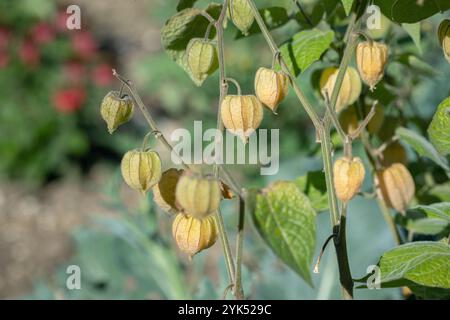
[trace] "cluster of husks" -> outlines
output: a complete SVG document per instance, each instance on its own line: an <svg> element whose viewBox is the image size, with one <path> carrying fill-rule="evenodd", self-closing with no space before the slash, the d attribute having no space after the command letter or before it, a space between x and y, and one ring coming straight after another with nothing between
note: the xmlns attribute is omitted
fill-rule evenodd
<svg viewBox="0 0 450 320"><path fill-rule="evenodd" d="M201 251L210 247L216 242L217 228L213 214L219 209L221 198L221 190L219 182L211 176L205 176L191 172L186 172L172 168L164 172L158 184L153 187L154 199L155 203L162 209L170 213L176 214L173 224L173 236L180 250L192 256Z"/></svg>
<svg viewBox="0 0 450 320"><path fill-rule="evenodd" d="M385 66L387 62L388 52L388 48L385 44L372 41L366 41L358 44L356 50L356 60L359 72L361 77L365 83L369 86L372 92L375 88L376 84L383 78Z"/></svg>
<svg viewBox="0 0 450 320"><path fill-rule="evenodd" d="M134 107L132 99L127 95L122 95L117 91L110 91L104 98L101 104L100 111L102 117L107 124L108 131L111 135L121 124L128 122L131 118L133 114Z"/></svg>
<svg viewBox="0 0 450 320"><path fill-rule="evenodd" d="M357 100L360 95L362 87L360 78L357 71L353 67L348 67L344 76L344 78L341 86L336 104L336 111L338 113L348 106L352 104ZM334 67L330 67L323 71L320 79L320 86L321 92L324 98L331 98L335 85L337 78L339 69Z"/></svg>
<svg viewBox="0 0 450 320"><path fill-rule="evenodd" d="M216 47L209 39L192 38L189 43L186 50L186 62L192 76L196 81L200 85L207 77L207 76L217 69L218 65L218 60Z"/></svg>
<svg viewBox="0 0 450 320"><path fill-rule="evenodd" d="M333 167L334 183L336 195L342 202L346 203L354 197L359 191L364 180L365 175L365 171L364 167L360 158L356 157L351 158L347 157L342 157L335 162Z"/></svg>
<svg viewBox="0 0 450 320"><path fill-rule="evenodd" d="M248 0L229 0L228 15L232 21L235 26L245 35L247 35L249 30L253 23L255 19L250 5Z"/></svg>
<svg viewBox="0 0 450 320"><path fill-rule="evenodd" d="M385 202L388 206L404 214L415 193L415 186L413 178L407 168L402 163L395 163L377 172L375 177L378 186L377 190L379 195Z"/></svg>
<svg viewBox="0 0 450 320"><path fill-rule="evenodd" d="M449 61L450 63L450 19L444 19L440 24L438 30L438 36L439 42L441 45L443 49L444 54L448 62Z"/></svg>

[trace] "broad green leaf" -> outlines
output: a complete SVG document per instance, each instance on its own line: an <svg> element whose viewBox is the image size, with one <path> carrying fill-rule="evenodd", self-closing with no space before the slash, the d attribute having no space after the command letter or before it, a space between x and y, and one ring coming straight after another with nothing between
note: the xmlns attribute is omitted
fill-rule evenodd
<svg viewBox="0 0 450 320"><path fill-rule="evenodd" d="M450 202L450 182L449 182L442 184L433 186L428 192L429 195L437 198L442 201Z"/></svg>
<svg viewBox="0 0 450 320"><path fill-rule="evenodd" d="M450 300L450 290L441 288L435 288L411 284L407 286L412 290L415 295L428 300Z"/></svg>
<svg viewBox="0 0 450 320"><path fill-rule="evenodd" d="M259 11L265 23L269 30L273 30L282 26L289 22L290 18L285 8L279 7L270 7L268 8L260 9ZM249 30L247 36L248 36L260 33L261 31L257 23L253 23L253 24ZM246 37L239 31L236 36L236 40L241 38Z"/></svg>
<svg viewBox="0 0 450 320"><path fill-rule="evenodd" d="M405 282L410 281L418 285L429 287L450 289L450 246L444 243L423 241L424 242L414 242L399 246L383 254L379 262L381 281L382 286L388 287L391 286L402 286Z"/></svg>
<svg viewBox="0 0 450 320"><path fill-rule="evenodd" d="M400 23L414 23L425 19L439 12L443 12L450 9L450 2L447 0L425 0L421 1L411 0L397 0L393 1L385 0L375 0L374 4L379 6L383 14L393 21Z"/></svg>
<svg viewBox="0 0 450 320"><path fill-rule="evenodd" d="M431 142L437 150L441 155L446 155L450 154L450 97L448 97L439 105L435 114L432 120L428 129L428 134Z"/></svg>
<svg viewBox="0 0 450 320"><path fill-rule="evenodd" d="M436 235L442 232L448 227L448 223L441 219L431 218L423 218L421 219L412 219L408 221L405 227L411 232L416 234L431 235Z"/></svg>
<svg viewBox="0 0 450 320"><path fill-rule="evenodd" d="M417 71L423 74L428 76L432 76L437 74L436 70L429 64L424 61L416 56L412 54L406 53L407 54L400 55L397 61L407 66L412 69L415 73Z"/></svg>
<svg viewBox="0 0 450 320"><path fill-rule="evenodd" d="M197 0L179 0L179 2L176 9L178 11L184 10L184 9L193 7L193 6Z"/></svg>
<svg viewBox="0 0 450 320"><path fill-rule="evenodd" d="M450 223L450 202L440 202L442 203L438 203L427 205L419 205L411 209L417 209L423 211L429 218L433 218L440 219L447 222L448 223Z"/></svg>
<svg viewBox="0 0 450 320"><path fill-rule="evenodd" d="M311 30L301 31L293 36L289 41L282 45L280 49L290 71L297 76L308 68L311 64L320 59L323 53L328 49L334 38L334 31L322 31L318 29L313 29Z"/></svg>
<svg viewBox="0 0 450 320"><path fill-rule="evenodd" d="M421 27L420 22L416 22L418 23L406 24L408 23L403 23L402 26L405 31L409 34L417 48L418 48L419 53L422 54L421 41Z"/></svg>
<svg viewBox="0 0 450 320"><path fill-rule="evenodd" d="M312 286L310 273L316 238L316 231L315 212L308 198L302 193L294 182L277 182L264 189L260 194L256 195L255 208L252 212L253 219L257 230L273 251L281 260L301 276L308 284Z"/></svg>
<svg viewBox="0 0 450 320"><path fill-rule="evenodd" d="M321 171L317 171L309 173L296 179L295 182L299 188L303 193L307 195L314 209L319 213L328 210L328 198L324 173Z"/></svg>
<svg viewBox="0 0 450 320"><path fill-rule="evenodd" d="M354 0L341 0L342 3L345 10L346 15L348 16L350 14L353 4Z"/></svg>
<svg viewBox="0 0 450 320"><path fill-rule="evenodd" d="M161 37L163 46L169 56L186 71L197 85L201 85L201 83L192 76L186 62L185 55L187 45L192 38L204 38L209 22L201 13L202 10L195 8L187 8L177 13L167 21L161 32L162 36ZM209 13L213 18L217 18L219 16L222 6L217 4L211 3L205 11ZM215 30L213 27L211 30L210 38L215 37Z"/></svg>
<svg viewBox="0 0 450 320"><path fill-rule="evenodd" d="M432 160L446 171L450 170L448 163L446 159L440 155L430 142L422 136L411 130L407 129L403 127L401 127L396 130L396 135L403 141L408 144L421 156L427 157Z"/></svg>

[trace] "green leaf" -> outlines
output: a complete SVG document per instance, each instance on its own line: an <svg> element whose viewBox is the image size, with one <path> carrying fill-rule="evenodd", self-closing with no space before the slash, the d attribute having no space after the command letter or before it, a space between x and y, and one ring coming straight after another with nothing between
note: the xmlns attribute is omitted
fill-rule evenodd
<svg viewBox="0 0 450 320"><path fill-rule="evenodd" d="M321 171L317 171L313 172L308 172L307 174L296 179L295 182L297 186L303 193L307 195L315 211L319 213L328 210L328 198L324 173Z"/></svg>
<svg viewBox="0 0 450 320"><path fill-rule="evenodd" d="M398 59L397 60L398 62L407 66L410 68L412 68L414 72L419 72L427 76L432 76L437 74L436 70L429 64L412 54L406 53L407 54L400 55Z"/></svg>
<svg viewBox="0 0 450 320"><path fill-rule="evenodd" d="M312 283L310 273L312 260L315 247L316 235L315 212L309 200L299 189L295 183L282 181L271 185L256 196L254 204L255 208L252 212L252 216L256 227L259 233L273 251L282 261L296 272L312 287Z"/></svg>
<svg viewBox="0 0 450 320"><path fill-rule="evenodd" d="M396 130L396 135L403 141L408 144L421 156L427 157L432 160L446 171L450 170L448 163L446 159L440 155L430 142L422 136L411 130L407 129L403 127L401 127Z"/></svg>
<svg viewBox="0 0 450 320"><path fill-rule="evenodd" d="M443 12L450 9L450 2L447 0L426 0L422 1L410 0L397 0L393 1L379 0L375 0L374 4L379 6L383 14L387 16L391 20L400 23L414 23L425 19L439 12Z"/></svg>
<svg viewBox="0 0 450 320"><path fill-rule="evenodd" d="M442 184L433 186L428 192L429 195L437 198L442 201L450 202L450 182L449 182Z"/></svg>
<svg viewBox="0 0 450 320"><path fill-rule="evenodd" d="M405 31L409 34L417 48L418 48L419 53L422 54L421 41L421 27L420 22L416 22L418 23L406 24L408 23L403 23L402 26Z"/></svg>
<svg viewBox="0 0 450 320"><path fill-rule="evenodd" d="M436 235L442 232L448 227L448 223L440 219L430 218L423 218L421 219L412 219L408 221L405 227L411 232L416 234L431 235Z"/></svg>
<svg viewBox="0 0 450 320"><path fill-rule="evenodd" d="M427 205L418 205L411 209L415 209L423 211L429 218L433 218L440 219L449 223L450 223L450 202L440 202L442 203L438 203Z"/></svg>
<svg viewBox="0 0 450 320"><path fill-rule="evenodd" d="M200 14L202 10L195 8L187 8L177 13L167 21L161 32L161 38L163 46L167 54L189 74L191 78L198 86L201 85L191 74L189 69L187 66L185 56L186 49L189 42L192 38L204 38L209 22L205 17ZM223 6L213 3L207 7L205 11L210 14L213 18L217 19ZM215 28L211 28L210 40L215 36Z"/></svg>
<svg viewBox="0 0 450 320"><path fill-rule="evenodd" d="M282 45L280 49L290 71L297 76L308 68L311 64L320 59L323 53L328 49L334 38L334 32L330 30L328 31L322 31L318 29L308 30L302 31L296 34L286 43Z"/></svg>
<svg viewBox="0 0 450 320"><path fill-rule="evenodd" d="M379 262L381 281L382 286L386 287L407 285L409 280L415 284L428 287L450 289L450 246L444 243L438 242L415 242L402 245L395 248L383 254Z"/></svg>
<svg viewBox="0 0 450 320"><path fill-rule="evenodd" d="M265 8L258 10L263 19L266 25L269 30L273 30L282 26L289 22L290 18L285 8L281 7L268 7L270 8ZM244 37L261 33L261 31L257 23L253 23L249 30L247 35L243 35L243 33L239 31L236 36L236 40Z"/></svg>
<svg viewBox="0 0 450 320"><path fill-rule="evenodd" d="M441 155L446 155L450 154L450 97L448 97L439 105L435 114L432 120L428 129L428 134L431 142L437 150Z"/></svg>
<svg viewBox="0 0 450 320"><path fill-rule="evenodd" d="M193 7L193 6L197 0L179 0L179 2L176 9L177 11L181 11L187 8L189 8Z"/></svg>
<svg viewBox="0 0 450 320"><path fill-rule="evenodd" d="M341 0L342 3L346 14L348 16L350 14L353 4L354 0Z"/></svg>

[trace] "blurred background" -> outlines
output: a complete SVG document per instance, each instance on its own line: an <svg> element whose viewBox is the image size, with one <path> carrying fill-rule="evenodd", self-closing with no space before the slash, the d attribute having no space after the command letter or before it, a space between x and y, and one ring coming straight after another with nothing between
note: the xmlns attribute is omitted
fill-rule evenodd
<svg viewBox="0 0 450 320"><path fill-rule="evenodd" d="M139 146L148 128L138 112L131 123L124 125L111 136L99 114L99 103L108 91L120 88L110 72L113 67L134 82L164 134L180 127L193 128L193 120L202 120L204 129L215 127L218 98L218 75L211 76L201 88L196 87L189 77L161 48L160 30L166 20L175 13L176 0L71 0L0 0L0 298L55 299L218 299L228 284L220 243L198 255L191 261L177 251L171 236L171 218L154 206L151 193L145 199L125 186L118 170L122 153ZM311 288L277 259L263 242L248 219L244 258L244 290L250 299L339 299L334 251L328 249L321 264L321 273L313 276L315 287ZM230 166L233 176L247 186L261 187L276 179L290 179L321 168L311 123L292 95L280 107L277 117L266 112L262 128L280 128L280 170L277 176L261 177L257 166ZM379 255L395 245L387 227L373 200L358 198L350 205L348 233L349 251L353 275L361 278L369 265L376 263ZM425 118L431 116L438 103L449 95L450 69L442 55L435 34L439 16L428 20L422 27L422 58L440 72L432 77L423 77L413 93L411 102ZM231 24L226 31L226 54L228 73L239 81L244 92L253 92L254 73L259 66L270 66L272 57L261 36L234 41L237 31ZM378 290L360 289L355 296L362 299L401 299L400 289ZM71 3L81 7L82 30L66 30L66 8ZM324 63L316 63L298 79L313 101L319 101L318 94L310 83L315 71L323 67ZM72 264L81 268L81 290L70 290L66 287L67 269ZM237 221L235 202L229 201L223 205L225 221L233 238ZM317 252L330 231L328 214L319 214L318 219ZM298 25L290 23L273 33L280 44L298 30ZM165 160L166 169L170 167L170 157L159 145L152 142ZM290 0L279 1L275 5L293 10ZM412 40L405 34L405 44L415 50ZM258 1L258 5L273 5L273 1ZM306 7L315 0L304 1ZM199 1L200 7L209 1Z"/></svg>

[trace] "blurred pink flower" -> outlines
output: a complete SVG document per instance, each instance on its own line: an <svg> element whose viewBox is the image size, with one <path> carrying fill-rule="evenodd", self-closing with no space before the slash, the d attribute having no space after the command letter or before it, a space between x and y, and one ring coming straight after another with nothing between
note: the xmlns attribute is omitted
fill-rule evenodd
<svg viewBox="0 0 450 320"><path fill-rule="evenodd" d="M114 78L112 72L112 67L108 64L106 62L95 67L92 75L94 83L99 86L107 86L111 84L114 80Z"/></svg>
<svg viewBox="0 0 450 320"><path fill-rule="evenodd" d="M72 62L67 62L64 66L64 73L69 82L73 84L80 84L83 80L85 76L86 72L86 68L85 67L82 63L74 61L70 61Z"/></svg>
<svg viewBox="0 0 450 320"><path fill-rule="evenodd" d="M0 69L6 68L9 63L9 55L5 52L0 50Z"/></svg>
<svg viewBox="0 0 450 320"><path fill-rule="evenodd" d="M11 36L11 32L6 28L4 27L0 27L0 50L5 49L8 45L10 41Z"/></svg>
<svg viewBox="0 0 450 320"><path fill-rule="evenodd" d="M80 109L86 98L86 92L81 88L70 88L68 89L62 89L56 92L53 97L53 104L57 110L63 113L71 113L76 111Z"/></svg>
<svg viewBox="0 0 450 320"><path fill-rule="evenodd" d="M28 39L24 41L23 41L19 48L19 56L23 63L27 65L28 66L35 66L39 63L40 59L40 53L39 49L36 45L35 43Z"/></svg>
<svg viewBox="0 0 450 320"><path fill-rule="evenodd" d="M34 41L39 44L44 44L50 42L54 39L55 35L55 31L49 23L43 22L37 24L32 28L31 33Z"/></svg>
<svg viewBox="0 0 450 320"><path fill-rule="evenodd" d="M77 31L79 32L75 32L72 38L72 44L75 51L78 55L86 59L91 58L96 54L97 50L97 45L95 40L92 35L89 31Z"/></svg>

